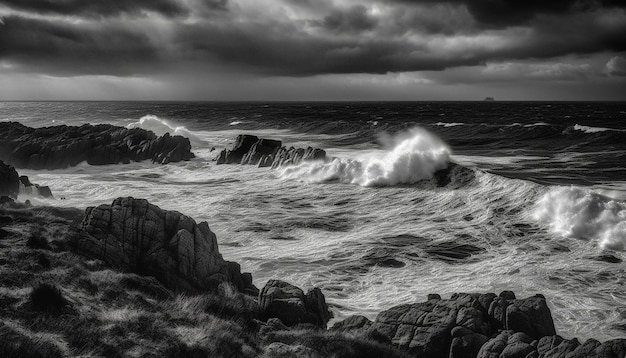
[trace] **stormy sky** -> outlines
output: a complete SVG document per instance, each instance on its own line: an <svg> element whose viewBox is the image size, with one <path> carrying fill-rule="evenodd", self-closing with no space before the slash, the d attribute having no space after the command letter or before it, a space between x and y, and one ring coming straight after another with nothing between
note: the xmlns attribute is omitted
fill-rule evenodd
<svg viewBox="0 0 626 358"><path fill-rule="evenodd" d="M487 96L510 100L626 100L626 3L615 0L305 0L0 0L0 100L26 99L133 100L480 100Z"/></svg>

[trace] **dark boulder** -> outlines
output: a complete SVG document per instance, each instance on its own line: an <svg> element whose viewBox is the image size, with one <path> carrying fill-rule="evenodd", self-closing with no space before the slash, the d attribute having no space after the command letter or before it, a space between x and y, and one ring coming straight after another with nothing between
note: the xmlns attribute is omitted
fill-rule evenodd
<svg viewBox="0 0 626 358"><path fill-rule="evenodd" d="M6 196L12 198L17 198L19 193L20 183L20 179L18 174L14 167L7 164L0 160L0 196Z"/></svg>
<svg viewBox="0 0 626 358"><path fill-rule="evenodd" d="M425 302L397 306L382 312L378 315L371 328L389 339L392 344L405 349L418 356L435 357L499 357L504 351L505 357L516 357L534 350L531 346L531 340L555 333L551 315L543 297L539 295L524 299L516 299L512 292L506 291L498 297L494 294L455 294L449 299L441 299L435 296ZM490 340L500 329L508 329Z"/></svg>
<svg viewBox="0 0 626 358"><path fill-rule="evenodd" d="M81 225L88 235L77 239L74 244L79 252L104 261L109 265L139 274L154 277L168 288L177 291L192 292L215 291L221 282L229 282L242 291L254 294L259 291L251 284L251 276L241 274L239 265L224 260L219 252L216 237L206 222L196 223L193 219L175 211L165 211L145 200L128 197L115 199L111 205L103 205L87 208Z"/></svg>
<svg viewBox="0 0 626 358"><path fill-rule="evenodd" d="M43 186L36 184L32 183L28 177L29 176L20 176L19 180L21 184L20 187L20 192L29 195L36 196L40 196L45 198L49 198L53 197L51 190L48 186Z"/></svg>
<svg viewBox="0 0 626 358"><path fill-rule="evenodd" d="M293 326L304 323L309 323L321 328L326 328L327 323L332 316L325 301L325 297L319 288L310 289L306 294L299 288L286 282L278 280L270 280L263 288L259 294L259 306L261 314L265 319L274 318L278 318L287 326Z"/></svg>
<svg viewBox="0 0 626 358"><path fill-rule="evenodd" d="M58 169L70 167L85 161L89 164L96 165L127 163L134 161L151 160L158 163L165 164L190 159L194 157L189 139L181 136L171 136L167 133L159 138L153 132L138 128L131 129L105 124L93 125L87 124L80 126L58 126L38 128L31 128L16 122L1 122L0 127L0 158L19 168L42 169Z"/></svg>

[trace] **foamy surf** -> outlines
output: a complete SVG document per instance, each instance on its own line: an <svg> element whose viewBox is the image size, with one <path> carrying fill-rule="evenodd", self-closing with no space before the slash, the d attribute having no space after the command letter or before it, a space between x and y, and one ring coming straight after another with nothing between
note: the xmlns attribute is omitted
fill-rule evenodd
<svg viewBox="0 0 626 358"><path fill-rule="evenodd" d="M565 237L593 240L597 242L599 246L606 249L623 250L626 246L626 202L613 199L590 190L576 187L559 187L550 190L538 201L534 209L533 216L537 221L548 226L552 232Z"/></svg>
<svg viewBox="0 0 626 358"><path fill-rule="evenodd" d="M372 153L360 159L336 158L329 162L309 162L293 167L286 167L280 174L281 178L288 179L295 179L315 183L336 181L364 186L388 186L400 184L411 184L432 178L435 171L447 168L450 157L450 148L440 139L422 128L414 128L391 139L394 148L380 153Z"/></svg>
<svg viewBox="0 0 626 358"><path fill-rule="evenodd" d="M126 127L130 129L135 128L140 128L152 131L157 135L161 136L168 132L171 135L180 135L189 139L194 145L204 146L208 145L202 139L184 126L177 125L170 121L162 119L154 115L145 115L139 119L139 121L128 124Z"/></svg>
<svg viewBox="0 0 626 358"><path fill-rule="evenodd" d="M622 130L615 129L602 127L598 127L588 126L576 124L574 127L574 131L575 130L581 131L585 133L590 134L609 131L622 132Z"/></svg>

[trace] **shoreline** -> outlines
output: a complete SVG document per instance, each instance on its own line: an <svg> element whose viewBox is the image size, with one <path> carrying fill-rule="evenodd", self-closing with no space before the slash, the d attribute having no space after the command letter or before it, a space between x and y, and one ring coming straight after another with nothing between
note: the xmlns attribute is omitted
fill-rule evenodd
<svg viewBox="0 0 626 358"><path fill-rule="evenodd" d="M379 313L376 320L371 321L361 316L352 316L337 322L328 331L324 327L329 318L308 320L310 313L305 314L298 310L309 306L300 289L277 280L263 288L257 297L231 291L231 284L206 291L183 296L189 300L199 297L235 297L245 307L229 308L237 319L225 321L237 325L243 315L251 315L244 325L252 325L249 344L255 356L268 356L305 351L311 356L319 356L319 347L310 346L309 341L313 336L327 344L322 350L329 349L326 353L333 353L332 339L345 339L347 344L376 350L395 357L426 355L436 357L482 357L489 352L521 349L544 354L569 349L573 357L610 357L604 354L615 347L626 349L626 339L609 340L603 344L595 340L588 340L582 344L575 339L564 340L557 335L546 301L541 295L518 300L510 290L496 294L457 294L448 299L443 299L435 294L429 296L427 301L392 307ZM3 230L9 235L2 240L5 257L14 257L5 253L15 250L20 252L17 256L31 257L38 262L20 273L33 278L19 282L19 290L7 288L6 271L0 298L9 304L9 310L3 310L3 321L8 318L11 326L14 331L37 336L40 327L30 331L28 315L32 299L32 292L28 287L36 288L37 282L46 282L58 287L71 306L72 312L53 313L36 311L53 321L64 315L88 315L90 311L106 311L111 295L117 296L131 293L137 301L148 299L152 314L163 314L161 304L149 296L156 294L174 301L182 299L179 290L166 287L149 275L145 276L127 270L117 271L103 261L90 259L78 254L76 244L91 235L83 230L86 215L79 209L47 207L28 207L23 204L9 204L0 207ZM274 309L259 310L260 304L277 290L273 285L285 288L279 296L293 295ZM132 287L123 287L109 277L128 276L142 282ZM315 307L327 307L323 299L323 292L319 291L313 297L317 297ZM111 285L114 293L102 293L101 289L92 286ZM37 280L34 272L49 272ZM410 321L414 328L408 331L404 328ZM136 303L125 303L137 311ZM540 327L533 323L529 326L525 322L542 322ZM302 300L299 304L293 302L298 296ZM224 319L211 316L207 320ZM163 347L162 353L172 347ZM588 355L592 352L598 351L598 355ZM13 248L6 242L14 242ZM132 309L120 307L114 310ZM469 349L475 355L467 355ZM220 349L213 352L219 356ZM89 298L89 292L96 293Z"/></svg>

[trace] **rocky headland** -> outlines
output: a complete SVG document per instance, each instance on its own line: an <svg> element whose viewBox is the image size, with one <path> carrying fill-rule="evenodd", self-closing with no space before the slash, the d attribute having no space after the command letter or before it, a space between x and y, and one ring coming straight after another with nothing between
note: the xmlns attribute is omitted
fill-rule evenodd
<svg viewBox="0 0 626 358"><path fill-rule="evenodd" d="M31 128L16 122L0 122L0 160L19 168L40 169L60 169L74 166L85 161L91 165L100 165L124 163L147 160L163 164L187 160L194 157L189 139L178 135L172 136L168 133L159 137L152 132L139 128L130 129L106 124L73 126L66 125L38 128Z"/></svg>
<svg viewBox="0 0 626 358"><path fill-rule="evenodd" d="M436 294L380 312L373 322L363 316L351 316L326 327L333 316L322 291L314 287L306 291L281 280L269 280L260 291L253 286L251 275L240 271L239 265L224 260L219 252L217 239L206 222L198 223L181 213L164 210L144 200L127 197L115 199L111 204L81 210L46 207L29 207L7 200L0 207L0 338L0 357L134 356L189 357L462 357L540 358L625 357L626 339L608 341L565 339L557 334L548 304L549 298L539 295L519 299L511 290L499 293L459 293L445 299Z"/></svg>

